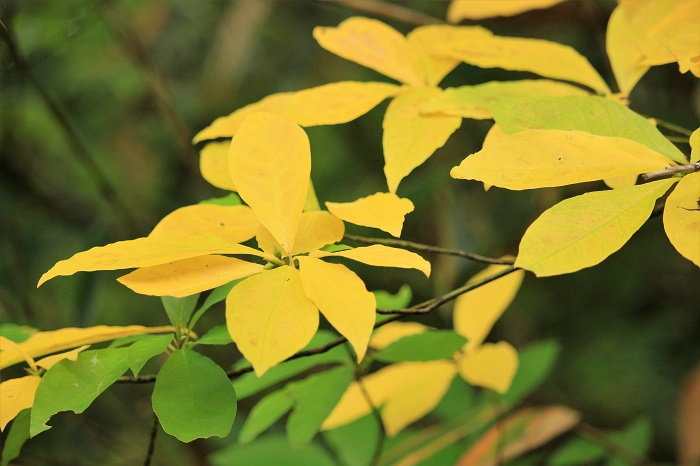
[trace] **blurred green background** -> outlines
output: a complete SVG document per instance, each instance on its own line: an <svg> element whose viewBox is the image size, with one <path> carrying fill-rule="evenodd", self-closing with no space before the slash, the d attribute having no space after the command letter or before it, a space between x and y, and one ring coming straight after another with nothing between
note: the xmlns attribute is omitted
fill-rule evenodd
<svg viewBox="0 0 700 466"><path fill-rule="evenodd" d="M162 216L179 207L227 194L208 185L198 173L198 148L190 146L191 137L214 119L274 92L298 90L339 80L387 80L383 76L323 51L310 36L314 25L332 26L357 13L328 2L308 0L0 0L0 19L10 30L15 50L4 39L0 51L0 322L14 322L47 330L71 326L144 324L161 326L167 322L159 299L136 295L115 281L120 272L101 272L56 279L36 290L37 279L57 261L90 247L145 235ZM622 249L600 265L575 274L544 279L528 275L519 294L490 337L521 345L545 338L556 338L563 349L554 373L530 403L561 403L581 411L586 422L605 429L618 429L641 417L650 419L654 433L652 459L674 462L678 389L685 376L700 359L699 270L680 256L666 240L660 216L654 217ZM413 200L417 209L408 216L402 237L416 242L460 248L492 256L514 252L526 227L545 209L567 196L602 187L598 184L532 192L483 191L480 183L452 180L448 170L479 148L490 122L467 120L447 144L403 182L398 194ZM53 429L25 445L23 464L139 464L145 456L151 427L150 386L115 386L106 392L84 415L56 415ZM382 174L381 125L386 102L358 120L341 126L309 128L313 158L312 174L319 200L348 201L387 189ZM575 47L613 84L604 49L605 27L615 0L572 0L553 8L479 23L499 34L553 40ZM632 109L694 130L700 116L700 93L695 77L678 74L676 64L653 68L631 94ZM358 267L370 288L396 291L404 282L412 285L415 303L457 287L481 267L453 258L434 256L430 282L413 272ZM216 442L197 441L184 446L162 432L157 439L154 464L207 464L206 456ZM461 65L444 80L443 87L528 77L527 73L487 70ZM448 0L394 2L443 19ZM451 326L449 308L420 320L435 326ZM211 355L226 366L237 358L233 345ZM204 326L223 322L222 307L208 314ZM413 26L387 21L404 33ZM374 231L350 227L349 232L374 235Z"/></svg>

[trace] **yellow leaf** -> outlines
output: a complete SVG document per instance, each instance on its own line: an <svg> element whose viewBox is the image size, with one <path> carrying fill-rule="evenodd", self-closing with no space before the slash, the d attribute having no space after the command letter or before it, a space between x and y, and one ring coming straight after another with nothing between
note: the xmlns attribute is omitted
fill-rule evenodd
<svg viewBox="0 0 700 466"><path fill-rule="evenodd" d="M309 187L305 201L303 209L304 212L311 211L316 211L321 210L315 191L312 181L310 179L309 183Z"/></svg>
<svg viewBox="0 0 700 466"><path fill-rule="evenodd" d="M212 185L218 188L231 191L237 191L231 179L228 168L228 152L231 141L223 141L221 142L211 142L201 149L200 154L200 171L204 179Z"/></svg>
<svg viewBox="0 0 700 466"><path fill-rule="evenodd" d="M538 276L548 276L574 272L597 264L622 247L649 217L657 199L665 193L676 181L671 179L657 181L641 185L607 191L591 192L565 200L546 211L530 226L521 240L519 253L514 266L534 272Z"/></svg>
<svg viewBox="0 0 700 466"><path fill-rule="evenodd" d="M211 255L186 259L149 267L140 268L119 278L118 281L135 292L146 295L184 297L215 288L235 280L259 273L264 270L265 266L230 257Z"/></svg>
<svg viewBox="0 0 700 466"><path fill-rule="evenodd" d="M454 305L453 319L455 332L467 338L467 342L464 347L464 351L471 351L482 343L497 320L511 303L520 287L524 276L524 271L518 270L464 294L457 298ZM509 268L507 265L490 265L486 269L472 277L468 283L476 282Z"/></svg>
<svg viewBox="0 0 700 466"><path fill-rule="evenodd" d="M258 113L250 116L242 123L236 136L232 141L229 154L229 165L231 176L240 196L250 207L261 224L266 227L288 255L293 251L294 241L308 190L311 165L311 157L308 137L300 127L288 119L268 113Z"/></svg>
<svg viewBox="0 0 700 466"><path fill-rule="evenodd" d="M252 365L258 377L262 376L268 369L283 361L305 346L311 339L317 330L319 317L317 307L305 294L298 271L294 267L283 266L248 278L233 288L226 300L226 317L229 333L243 355Z"/></svg>
<svg viewBox="0 0 700 466"><path fill-rule="evenodd" d="M91 346L89 345L84 345L75 349L65 352L43 358L36 362L37 366L41 367L46 370L48 370L54 365L61 360L68 359L72 361L76 361L78 357L78 354Z"/></svg>
<svg viewBox="0 0 700 466"><path fill-rule="evenodd" d="M546 40L511 37L486 36L474 41L471 33L467 31L464 38L455 33L452 40L435 46L435 55L458 59L475 66L486 68L502 68L507 70L532 72L541 76L578 83L591 88L602 94L609 94L610 90L599 74L590 64L588 60L571 47Z"/></svg>
<svg viewBox="0 0 700 466"><path fill-rule="evenodd" d="M551 80L539 79L541 80L525 80L501 82L489 82L477 85L446 89L438 96L422 107L423 114L437 114L457 116L464 118L483 119L491 119L493 116L489 106L494 103L515 98L535 96L539 95L546 96L589 95L579 87Z"/></svg>
<svg viewBox="0 0 700 466"><path fill-rule="evenodd" d="M690 160L689 158L690 163L695 163L700 162L700 128L698 128L690 135L689 142L691 149Z"/></svg>
<svg viewBox="0 0 700 466"><path fill-rule="evenodd" d="M246 241L254 236L260 224L250 208L242 205L234 206L225 206L206 204L200 204L180 208L167 215L158 223L148 237L203 236L218 237L232 243L240 243Z"/></svg>
<svg viewBox="0 0 700 466"><path fill-rule="evenodd" d="M700 172L685 175L666 200L663 218L664 228L669 239L678 252L693 263L700 267L700 209Z"/></svg>
<svg viewBox="0 0 700 466"><path fill-rule="evenodd" d="M492 0L452 0L448 8L447 15L447 20L451 23L457 23L464 19L477 20L499 16L513 16L531 10L548 8L565 0L500 0L496 1Z"/></svg>
<svg viewBox="0 0 700 466"><path fill-rule="evenodd" d="M450 170L453 178L474 179L500 187L516 190L558 186L642 173L665 168L672 163L664 156L639 143L622 138L598 136L580 131L542 130L525 130L497 140L485 146L481 151L469 156L458 166Z"/></svg>
<svg viewBox="0 0 700 466"><path fill-rule="evenodd" d="M615 189L623 187L627 187L635 185L637 180L638 176L637 174L632 174L630 175L625 175L618 177L611 178L607 178L603 180L606 185L611 188Z"/></svg>
<svg viewBox="0 0 700 466"><path fill-rule="evenodd" d="M430 263L417 254L402 249L390 247L382 245L373 245L362 247L331 253L320 251L315 252L314 255L318 257L342 257L370 265L375 266L405 268L411 268L419 270L429 277L430 273Z"/></svg>
<svg viewBox="0 0 700 466"><path fill-rule="evenodd" d="M23 360L28 364L32 371L38 372L37 366L31 355L29 355L25 348L19 344L0 335L0 368L7 367L5 364L10 365ZM8 363L8 359L15 362Z"/></svg>
<svg viewBox="0 0 700 466"><path fill-rule="evenodd" d="M357 63L404 83L415 86L420 86L425 84L422 71L417 58L405 37L394 29L380 21L361 17L353 17L344 21L337 27L316 27L313 32L313 36L323 48L339 56Z"/></svg>
<svg viewBox="0 0 700 466"><path fill-rule="evenodd" d="M98 343L128 336L155 333L173 332L174 328L170 326L152 327L134 326L121 327L117 326L99 326L84 328L66 328L53 331L37 332L19 345L28 355L34 358L87 344ZM7 354L3 350L0 360L0 370L20 362L24 359L21 355Z"/></svg>
<svg viewBox="0 0 700 466"><path fill-rule="evenodd" d="M625 12L619 5L611 14L608 24L606 34L606 49L613 72L619 88L623 95L628 95L637 83L650 67L642 63L643 56L639 50L639 44L644 38L631 27ZM657 6L662 6L661 2L657 2Z"/></svg>
<svg viewBox="0 0 700 466"><path fill-rule="evenodd" d="M432 54L432 51L435 45L449 39L455 27L442 25L427 25L415 29L407 35L407 39L411 47L414 51L423 69L423 73L426 77L426 84L429 86L435 86L460 63L460 60L447 57L439 57ZM492 34L487 30L477 26L469 28L475 36L486 34ZM463 35L466 28L462 28Z"/></svg>
<svg viewBox="0 0 700 466"><path fill-rule="evenodd" d="M415 210L413 204L409 199L401 198L392 193L378 193L347 203L340 203L326 202L326 206L331 213L344 221L359 225L381 229L396 237L400 237L405 215Z"/></svg>
<svg viewBox="0 0 700 466"><path fill-rule="evenodd" d="M221 238L209 237L199 237L195 238L184 236L179 237L149 237L117 242L78 253L66 260L58 262L40 278L37 287L53 277L71 275L80 271L113 270L128 268L150 267L193 257L215 254L251 255L268 258L267 254L252 248L238 244L233 244Z"/></svg>
<svg viewBox="0 0 700 466"><path fill-rule="evenodd" d="M383 145L385 160L384 170L390 192L395 193L401 180L429 158L435 151L444 145L449 137L461 125L461 118L452 116L432 115L423 115L419 112L425 103L439 95L442 91L437 88L415 88L404 92L392 100L387 109L383 123Z"/></svg>
<svg viewBox="0 0 700 466"><path fill-rule="evenodd" d="M463 379L472 385L486 387L502 393L507 393L518 366L518 358L517 351L507 342L501 341L495 344L489 343L485 344L459 355L456 359L458 371Z"/></svg>
<svg viewBox="0 0 700 466"><path fill-rule="evenodd" d="M35 394L41 378L35 375L24 376L24 377L7 380L0 384L0 430L4 430L8 423L13 419L24 409L29 408L33 405Z"/></svg>
<svg viewBox="0 0 700 466"><path fill-rule="evenodd" d="M373 294L367 291L365 285L357 275L341 264L330 264L311 257L299 257L300 274L303 287L306 294L315 304L328 321L341 335L345 336L354 348L359 363L364 357L376 318L376 302Z"/></svg>
<svg viewBox="0 0 700 466"><path fill-rule="evenodd" d="M370 341L370 346L375 349L381 349L398 340L404 337L423 333L431 328L416 322L396 322L392 322L381 327L374 332Z"/></svg>
<svg viewBox="0 0 700 466"><path fill-rule="evenodd" d="M333 244L341 240L344 234L344 224L340 219L328 212L323 211L302 212L292 254L296 255L312 251L329 244Z"/></svg>

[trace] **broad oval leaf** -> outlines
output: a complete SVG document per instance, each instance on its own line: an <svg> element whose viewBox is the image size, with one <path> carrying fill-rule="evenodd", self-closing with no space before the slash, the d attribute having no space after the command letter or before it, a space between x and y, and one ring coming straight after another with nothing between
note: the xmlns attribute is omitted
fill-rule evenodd
<svg viewBox="0 0 700 466"><path fill-rule="evenodd" d="M222 141L212 142L203 147L200 151L199 167L203 178L212 185L218 188L231 191L237 191L231 179L228 168L228 152L230 144L230 140Z"/></svg>
<svg viewBox="0 0 700 466"><path fill-rule="evenodd" d="M143 338L128 347L129 351L127 357L129 367L136 377L148 360L164 352L173 340L173 335L151 335Z"/></svg>
<svg viewBox="0 0 700 466"><path fill-rule="evenodd" d="M236 136L231 143L229 155L229 167L232 178L242 199L250 206L260 223L264 225L289 255L293 248L294 242L308 190L311 165L311 157L308 137L300 127L288 119L268 113L258 113L248 116L241 125Z"/></svg>
<svg viewBox="0 0 700 466"><path fill-rule="evenodd" d="M411 287L407 284L403 284L396 293L393 294L385 290L376 290L372 291L375 296L378 309L398 309L407 307L411 301L413 294Z"/></svg>
<svg viewBox="0 0 700 466"><path fill-rule="evenodd" d="M675 188L667 198L663 216L664 228L669 239L678 252L693 263L700 267L700 172L686 175L680 180Z"/></svg>
<svg viewBox="0 0 700 466"><path fill-rule="evenodd" d="M181 349L172 353L158 373L153 391L152 400L153 409L157 416L164 431L183 442L189 442L196 439L215 436L224 437L228 435L235 419L237 407L236 395L232 384L223 369L217 365L210 359L191 350Z"/></svg>
<svg viewBox="0 0 700 466"><path fill-rule="evenodd" d="M41 380L40 376L34 375L28 375L23 377L6 380L0 383L0 406L3 406L0 410L0 431L4 430L9 422L14 419L23 410L32 406L37 388Z"/></svg>
<svg viewBox="0 0 700 466"><path fill-rule="evenodd" d="M456 358L457 368L462 378L470 384L490 388L500 393L506 393L510 387L518 368L518 357L516 349L504 340L497 343L487 343L475 348L466 351Z"/></svg>
<svg viewBox="0 0 700 466"><path fill-rule="evenodd" d="M284 389L280 389L269 394L262 398L251 410L239 434L238 441L242 444L247 444L253 441L262 433L270 427L293 408L294 402L291 392Z"/></svg>
<svg viewBox="0 0 700 466"><path fill-rule="evenodd" d="M233 288L226 301L226 315L227 325L232 338L241 352L252 364L258 377L262 376L269 368L283 361L305 346L310 341L317 329L319 320L317 307L306 295L298 272L294 267L283 266L248 278Z"/></svg>
<svg viewBox="0 0 700 466"><path fill-rule="evenodd" d="M224 206L208 204L198 204L184 207L176 210L165 217L159 222L149 235L149 237L171 237L175 236L214 237L222 238L232 243L240 243L252 238L255 234L260 224L250 208L242 205L234 206Z"/></svg>
<svg viewBox="0 0 700 466"><path fill-rule="evenodd" d="M381 229L396 237L400 237L401 232L406 215L414 210L414 204L408 199L399 197L392 193L385 193L379 192L349 203L340 203L326 202L326 206L331 213L344 221L358 225Z"/></svg>
<svg viewBox="0 0 700 466"><path fill-rule="evenodd" d="M565 200L546 211L529 227L521 241L518 256L514 265L533 272L538 276L548 276L573 272L598 264L623 246L648 218L656 202L677 180L661 180L646 184L606 191L588 193Z"/></svg>
<svg viewBox="0 0 700 466"><path fill-rule="evenodd" d="M548 8L565 0L500 0L496 1L490 0L452 0L448 8L447 15L447 20L451 23L457 23L464 19L477 20L499 16L513 16L531 10Z"/></svg>
<svg viewBox="0 0 700 466"><path fill-rule="evenodd" d="M295 255L304 253L319 249L329 244L334 244L342 239L345 231L344 225L341 219L334 215L328 212L319 210L310 212L303 212L301 216L294 247L292 254Z"/></svg>
<svg viewBox="0 0 700 466"><path fill-rule="evenodd" d="M357 261L368 265L386 267L409 268L415 269L423 272L426 277L430 277L430 263L417 254L403 249L390 247L382 245L369 245L371 246L360 247L329 253L322 251L317 251L313 254L318 257L341 257Z"/></svg>
<svg viewBox="0 0 700 466"><path fill-rule="evenodd" d="M19 457L21 450L23 446L29 438L30 409L25 409L16 416L4 439L4 443L0 460L0 466L8 466L15 463L11 462Z"/></svg>
<svg viewBox="0 0 700 466"><path fill-rule="evenodd" d="M406 336L394 342L377 352L373 354L374 359L385 362L430 361L444 359L451 359L456 351L457 351L468 341L465 337L449 330L428 330L421 333Z"/></svg>

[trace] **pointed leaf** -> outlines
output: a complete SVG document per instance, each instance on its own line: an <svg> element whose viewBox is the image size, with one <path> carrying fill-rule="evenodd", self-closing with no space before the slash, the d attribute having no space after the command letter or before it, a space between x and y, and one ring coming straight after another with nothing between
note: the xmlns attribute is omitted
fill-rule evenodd
<svg viewBox="0 0 700 466"><path fill-rule="evenodd" d="M73 361L76 361L79 353L90 347L88 345L84 345L73 350L61 353L43 358L37 361L36 364L43 369L48 370L61 360L66 359Z"/></svg>
<svg viewBox="0 0 700 466"><path fill-rule="evenodd" d="M430 274L430 263L426 261L419 255L403 249L390 247L382 245L369 245L371 246L361 247L330 253L322 251L317 251L315 256L322 257L341 257L353 260L370 265L375 266L405 268L411 268L422 271L428 278Z"/></svg>
<svg viewBox="0 0 700 466"><path fill-rule="evenodd" d="M6 466L11 465L13 460L19 457L22 447L29 438L30 413L30 409L25 409L16 416L5 438L1 455L0 466Z"/></svg>
<svg viewBox="0 0 700 466"><path fill-rule="evenodd" d="M129 367L136 377L148 360L164 352L173 340L173 335L150 335L136 342L128 347L129 351L127 357Z"/></svg>
<svg viewBox="0 0 700 466"><path fill-rule="evenodd" d="M437 86L443 78L459 65L460 60L452 58L439 57L432 54L434 46L450 38L454 28L442 25L427 25L415 29L407 35L407 39L417 58L422 67L423 73L426 78L426 84L429 86ZM490 32L480 27L476 26L471 28L476 35L483 34L490 35Z"/></svg>
<svg viewBox="0 0 700 466"><path fill-rule="evenodd" d="M365 416L355 421L331 430L327 430L323 432L323 439L333 450L342 464L348 466L365 466L371 463L375 448L373 447L377 442L380 434L378 424L372 416ZM358 448L358 445L363 445L365 448Z"/></svg>
<svg viewBox="0 0 700 466"><path fill-rule="evenodd" d="M234 288L226 300L226 316L229 333L241 352L252 364L258 377L262 376L268 369L286 359L305 346L311 339L318 327L318 311L316 306L305 294L298 271L294 267L283 266L246 279Z"/></svg>
<svg viewBox="0 0 700 466"><path fill-rule="evenodd" d="M241 444L246 444L250 443L292 409L294 402L292 395L288 390L280 389L265 396L252 408L243 426L239 435L238 440Z"/></svg>
<svg viewBox="0 0 700 466"><path fill-rule="evenodd" d="M233 243L241 243L253 237L259 227L259 223L252 211L249 207L241 205L235 206L225 206L206 204L199 204L185 207L176 210L165 217L160 221L149 235L149 237L192 236L198 237L203 236L219 237Z"/></svg>
<svg viewBox="0 0 700 466"><path fill-rule="evenodd" d="M606 50L618 87L623 95L628 95L640 79L649 70L650 65L643 64L643 56L639 49L640 44L645 37L632 27L625 11L619 5L612 13L608 22L606 33ZM667 8L660 2L656 2L658 7Z"/></svg>
<svg viewBox="0 0 700 466"><path fill-rule="evenodd" d="M291 252L308 190L311 159L308 137L300 127L289 120L269 113L257 113L246 118L232 142L229 154L229 165L231 176L238 189L239 194L250 207L261 224L265 226L281 245L287 253Z"/></svg>
<svg viewBox="0 0 700 466"><path fill-rule="evenodd" d="M506 342L502 341L494 344L487 343L465 352L457 358L457 365L459 372L463 379L473 385L490 388L500 393L507 393L518 367L518 355L514 347Z"/></svg>
<svg viewBox="0 0 700 466"><path fill-rule="evenodd" d="M628 175L633 175L665 168L672 164L667 158L643 145L626 139L597 136L579 131L541 130L525 130L500 139L469 156L458 166L451 169L451 177L480 180L492 185L515 190L566 185Z"/></svg>
<svg viewBox="0 0 700 466"><path fill-rule="evenodd" d="M0 406L3 406L0 410L0 431L5 429L8 423L12 420L23 410L32 406L37 388L41 380L40 376L34 375L30 375L22 377L6 380L0 383Z"/></svg>
<svg viewBox="0 0 700 466"><path fill-rule="evenodd" d="M496 2L489 0L452 0L448 8L447 15L447 20L451 23L457 23L464 19L477 20L499 16L513 16L531 10L548 8L565 0L500 0Z"/></svg>
<svg viewBox="0 0 700 466"><path fill-rule="evenodd" d="M109 348L82 352L76 361L72 361L65 359L53 366L42 378L37 389L31 415L30 432L31 438L51 427L46 424L54 414L63 411L72 411L78 414L82 413L100 394L124 374L128 367L127 359L128 349L124 348Z"/></svg>
<svg viewBox="0 0 700 466"><path fill-rule="evenodd" d="M380 350L406 337L420 334L433 329L418 322L401 322L397 321L384 325L375 331L370 341L370 346L375 349Z"/></svg>
<svg viewBox="0 0 700 466"><path fill-rule="evenodd" d="M237 191L231 179L228 168L228 152L231 140L217 142L212 142L203 147L200 151L200 156L199 167L203 178L212 185L218 188L231 191Z"/></svg>
<svg viewBox="0 0 700 466"><path fill-rule="evenodd" d="M337 27L316 27L313 32L313 36L323 48L337 55L372 69L401 82L415 86L420 86L424 84L423 74L418 60L405 37L394 29L380 21L361 17L353 17L344 21Z"/></svg>
<svg viewBox="0 0 700 466"><path fill-rule="evenodd" d="M328 212L317 210L319 211L306 212L302 213L292 254L297 255L319 249L324 246L338 242L343 238L344 232L344 225L342 220Z"/></svg>
<svg viewBox="0 0 700 466"><path fill-rule="evenodd" d="M183 442L189 442L196 439L214 436L223 437L227 436L233 424L237 407L236 395L232 385L225 372L210 359L191 350L181 349L172 353L157 375L152 397L153 409L157 416L164 431Z"/></svg>
<svg viewBox="0 0 700 466"><path fill-rule="evenodd" d="M24 360L33 372L38 373L38 368L33 358L27 350L26 345L15 343L15 342L4 337L0 337L0 355L2 355L2 359L0 362L4 368L5 367Z"/></svg>
<svg viewBox="0 0 700 466"><path fill-rule="evenodd" d="M685 175L666 200L663 218L665 231L669 239L678 252L693 263L700 267L700 209L700 172Z"/></svg>
<svg viewBox="0 0 700 466"><path fill-rule="evenodd" d="M363 226L377 228L387 232L396 237L400 237L404 221L406 215L414 210L413 203L408 199L399 197L392 193L385 193L379 192L349 203L340 203L326 202L326 206L331 213L344 221Z"/></svg>
<svg viewBox="0 0 700 466"><path fill-rule="evenodd" d="M375 296L378 309L398 309L407 307L411 301L413 294L411 287L404 283L394 295L384 290L376 290L372 292Z"/></svg>
<svg viewBox="0 0 700 466"><path fill-rule="evenodd" d="M177 328L186 328L199 299L199 294L190 294L180 298L181 297L165 296L161 297L161 302L172 325Z"/></svg>
<svg viewBox="0 0 700 466"><path fill-rule="evenodd" d="M434 115L421 115L421 109L424 104L439 95L442 91L436 88L419 88L407 90L392 100L387 109L383 124L383 145L385 161L384 169L390 193L395 193L402 179L423 163L438 149L444 145L449 137L461 125L461 118L452 116Z"/></svg>
<svg viewBox="0 0 700 466"><path fill-rule="evenodd" d="M429 330L422 333L406 336L392 343L385 348L373 354L374 359L385 362L426 361L445 359L451 359L456 351L458 351L468 340L462 336L449 330Z"/></svg>
<svg viewBox="0 0 700 466"><path fill-rule="evenodd" d="M220 325L210 329L200 338L193 342L193 345L201 344L212 345L226 345L232 343L232 340L226 325Z"/></svg>
<svg viewBox="0 0 700 466"><path fill-rule="evenodd" d="M546 211L530 226L521 240L518 257L515 266L534 272L538 276L547 276L573 272L597 264L622 247L649 217L656 201L662 195L674 184L676 180L661 180L646 184L608 191L586 193L563 201Z"/></svg>
<svg viewBox="0 0 700 466"><path fill-rule="evenodd" d="M300 273L301 280L305 293L316 305L320 311L329 322L341 335L345 336L354 348L359 363L362 359L366 351L376 318L376 302L373 294L367 291L365 285L357 275L341 264L330 264L312 257L299 257Z"/></svg>

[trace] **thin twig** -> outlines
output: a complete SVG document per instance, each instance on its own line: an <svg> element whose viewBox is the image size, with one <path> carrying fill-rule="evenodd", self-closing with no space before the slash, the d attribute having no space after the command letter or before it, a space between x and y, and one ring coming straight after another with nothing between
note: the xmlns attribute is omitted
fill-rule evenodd
<svg viewBox="0 0 700 466"><path fill-rule="evenodd" d="M443 24L444 21L426 14L398 5L376 0L315 0L320 3L334 5L358 12L367 13L375 16L398 21L407 24L421 26L435 24Z"/></svg>
<svg viewBox="0 0 700 466"><path fill-rule="evenodd" d="M158 419L155 412L153 416L154 419L151 431L147 455L144 462L144 466L150 466L152 461L155 446L155 442L159 424Z"/></svg>
<svg viewBox="0 0 700 466"><path fill-rule="evenodd" d="M647 182L669 178L677 174L687 173L691 173L700 171L700 161L692 164L679 165L671 166L659 171L652 172L641 174L640 177L643 182Z"/></svg>
<svg viewBox="0 0 700 466"><path fill-rule="evenodd" d="M685 136L665 135L664 135L666 139L667 139L672 142L676 143L689 144L689 138Z"/></svg>
<svg viewBox="0 0 700 466"><path fill-rule="evenodd" d="M417 243L399 239L381 238L373 238L347 234L344 237L350 240L367 244L378 244L390 246L394 246L418 251L435 253L455 256L483 263L494 264L512 265L515 261L508 259L493 258L461 250L455 249L445 248Z"/></svg>
<svg viewBox="0 0 700 466"><path fill-rule="evenodd" d="M613 439L607 434L588 424L580 422L575 429L575 432L582 437L590 441L603 447L604 449L628 463L637 466L655 466L654 462L644 457Z"/></svg>
<svg viewBox="0 0 700 466"><path fill-rule="evenodd" d="M681 126L659 119L655 117L646 117L651 118L656 121L657 125L665 128L688 137L692 136L692 130L690 130Z"/></svg>

